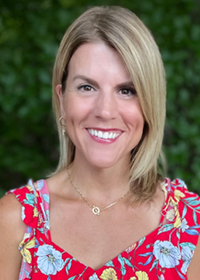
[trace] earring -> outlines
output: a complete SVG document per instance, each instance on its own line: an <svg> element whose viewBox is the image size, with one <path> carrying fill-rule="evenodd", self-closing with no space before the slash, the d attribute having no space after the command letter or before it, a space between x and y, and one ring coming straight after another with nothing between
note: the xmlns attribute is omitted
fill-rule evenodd
<svg viewBox="0 0 200 280"><path fill-rule="evenodd" d="M62 117L60 117L59 120L60 125L62 128L62 134L64 137L66 130L65 131L66 123L66 122L64 118Z"/></svg>

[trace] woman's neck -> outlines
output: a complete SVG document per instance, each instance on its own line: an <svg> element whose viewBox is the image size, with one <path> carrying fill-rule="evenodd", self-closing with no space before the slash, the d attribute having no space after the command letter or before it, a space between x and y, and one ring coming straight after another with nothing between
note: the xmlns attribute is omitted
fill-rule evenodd
<svg viewBox="0 0 200 280"><path fill-rule="evenodd" d="M104 203L108 202L108 203L112 202L125 194L129 189L129 171L127 168L128 164L123 162L123 165L118 163L114 166L107 168L100 168L92 166L85 162L83 164L80 159L78 160L75 158L74 162L70 166L69 170L73 183L88 200L98 202L104 201Z"/></svg>

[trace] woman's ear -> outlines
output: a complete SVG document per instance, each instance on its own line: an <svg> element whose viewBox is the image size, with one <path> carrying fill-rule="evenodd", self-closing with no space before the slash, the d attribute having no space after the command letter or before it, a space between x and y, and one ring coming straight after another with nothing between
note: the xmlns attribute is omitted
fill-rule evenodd
<svg viewBox="0 0 200 280"><path fill-rule="evenodd" d="M59 85L56 85L56 92L58 96L60 103L60 113L63 118L65 115L64 105L64 101L62 89L62 85L61 84L57 84Z"/></svg>

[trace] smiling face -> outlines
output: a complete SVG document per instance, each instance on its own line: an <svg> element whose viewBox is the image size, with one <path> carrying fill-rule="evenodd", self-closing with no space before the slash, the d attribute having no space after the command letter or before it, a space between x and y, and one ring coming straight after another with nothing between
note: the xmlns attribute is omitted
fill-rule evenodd
<svg viewBox="0 0 200 280"><path fill-rule="evenodd" d="M60 100L61 108L61 114L66 121L68 133L76 148L75 157L75 161L78 160L99 168L107 168L119 164L126 167L130 160L130 152L140 141L143 132L144 120L140 104L129 74L121 57L116 51L102 42L87 43L80 46L73 55L69 64L68 74L65 91L62 93L61 85L57 85L56 90Z"/></svg>

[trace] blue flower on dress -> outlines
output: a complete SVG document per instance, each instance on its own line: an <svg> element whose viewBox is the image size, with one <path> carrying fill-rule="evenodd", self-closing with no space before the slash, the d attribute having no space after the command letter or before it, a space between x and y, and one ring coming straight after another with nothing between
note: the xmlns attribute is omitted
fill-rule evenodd
<svg viewBox="0 0 200 280"><path fill-rule="evenodd" d="M193 252L191 250L188 246L184 246L182 249L181 256L182 254L183 264L181 270L182 273L185 274L186 274L188 267L190 264L191 260L193 256Z"/></svg>
<svg viewBox="0 0 200 280"><path fill-rule="evenodd" d="M184 218L182 221L180 228L182 231L182 232L186 232L184 231L189 228L188 223L187 225L187 220Z"/></svg>
<svg viewBox="0 0 200 280"><path fill-rule="evenodd" d="M99 279L96 273L93 274L93 275L89 277L89 280L99 280Z"/></svg>
<svg viewBox="0 0 200 280"><path fill-rule="evenodd" d="M62 269L64 265L64 262L62 258L62 254L58 251L53 248L53 246L49 245L43 245L39 247L37 252L36 254L38 257L37 261L38 267L44 275L56 275L56 273Z"/></svg>
<svg viewBox="0 0 200 280"><path fill-rule="evenodd" d="M37 185L40 191L44 186L44 180L39 180L37 183Z"/></svg>
<svg viewBox="0 0 200 280"><path fill-rule="evenodd" d="M157 240L154 244L153 254L155 255L156 259L158 259L161 266L162 267L171 268L177 266L179 263L180 258L181 260L181 255L180 250L171 243L172 242L166 241L161 241Z"/></svg>

